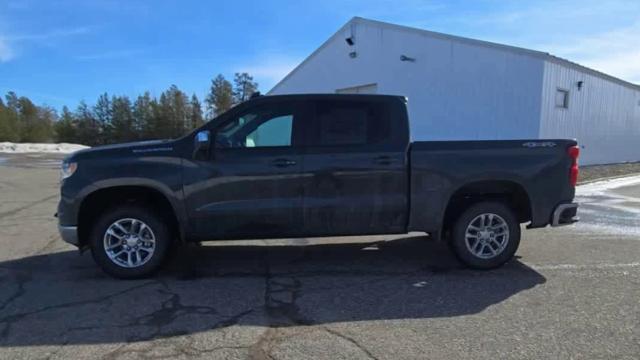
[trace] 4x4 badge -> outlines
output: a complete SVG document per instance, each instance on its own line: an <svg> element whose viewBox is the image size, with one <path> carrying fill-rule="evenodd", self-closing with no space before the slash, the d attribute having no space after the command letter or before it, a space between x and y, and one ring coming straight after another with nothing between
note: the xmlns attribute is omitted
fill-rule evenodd
<svg viewBox="0 0 640 360"><path fill-rule="evenodd" d="M557 144L554 142L525 142L527 143L523 143L522 146L531 148L540 147L555 147Z"/></svg>

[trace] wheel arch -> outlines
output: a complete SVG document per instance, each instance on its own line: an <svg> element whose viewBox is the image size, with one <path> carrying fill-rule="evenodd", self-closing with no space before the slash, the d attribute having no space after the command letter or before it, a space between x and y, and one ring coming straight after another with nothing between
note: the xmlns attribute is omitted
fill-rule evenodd
<svg viewBox="0 0 640 360"><path fill-rule="evenodd" d="M513 210L519 223L523 223L531 221L533 212L531 199L525 188L521 183L511 180L479 180L477 181L469 182L462 185L452 192L449 198L444 212L442 224L442 233L445 234L449 230L453 223L462 212L470 206L481 201L496 201L504 203Z"/></svg>
<svg viewBox="0 0 640 360"><path fill-rule="evenodd" d="M92 226L100 215L106 210L114 207L120 204L139 204L153 208L168 223L173 234L178 241L184 241L185 237L184 223L177 207L168 195L163 190L148 184L141 184L129 185L121 184L94 188L83 197L78 208L78 235L81 249L88 244L88 239Z"/></svg>

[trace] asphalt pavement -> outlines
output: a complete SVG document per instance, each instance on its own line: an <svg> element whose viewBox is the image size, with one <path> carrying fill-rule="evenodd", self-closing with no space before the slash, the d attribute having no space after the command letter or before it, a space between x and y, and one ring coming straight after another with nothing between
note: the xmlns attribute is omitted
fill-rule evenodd
<svg viewBox="0 0 640 360"><path fill-rule="evenodd" d="M262 241L191 246L174 255L166 268L154 279L130 281L115 280L103 274L93 262L89 253L81 254L60 240L53 215L58 199L58 156L0 155L0 217L0 359L35 358L63 359L78 358L128 359L132 358L281 359L481 359L514 358L638 359L640 355L640 178L617 180L614 190L602 184L584 185L578 191L582 221L574 226L524 231L517 258L500 269L489 271L466 270L452 257L446 246L421 236L282 240L268 244Z"/></svg>

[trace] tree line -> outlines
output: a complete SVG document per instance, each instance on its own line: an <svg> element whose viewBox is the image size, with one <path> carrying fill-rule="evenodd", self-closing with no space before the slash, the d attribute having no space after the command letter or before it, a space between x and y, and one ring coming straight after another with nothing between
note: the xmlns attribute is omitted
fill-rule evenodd
<svg viewBox="0 0 640 360"><path fill-rule="evenodd" d="M110 96L106 93L99 96L94 105L89 106L82 100L73 111L64 105L60 113L49 106L37 106L27 97L18 95L14 92L7 92L4 101L0 98L0 141L21 142L65 142L82 144L92 146L131 141L178 137L251 97L258 89L258 85L248 73L236 73L232 82L219 75L213 79L203 105L195 94L189 96L175 85L171 86L157 97L153 96L147 91L132 100L127 96Z"/></svg>

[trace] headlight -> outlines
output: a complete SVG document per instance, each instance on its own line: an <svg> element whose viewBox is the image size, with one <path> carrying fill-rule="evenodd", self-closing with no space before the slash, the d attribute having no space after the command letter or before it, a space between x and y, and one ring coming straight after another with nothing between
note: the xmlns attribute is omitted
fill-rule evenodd
<svg viewBox="0 0 640 360"><path fill-rule="evenodd" d="M63 162L61 166L61 180L63 180L73 175L77 169L77 167L78 167L76 162Z"/></svg>

